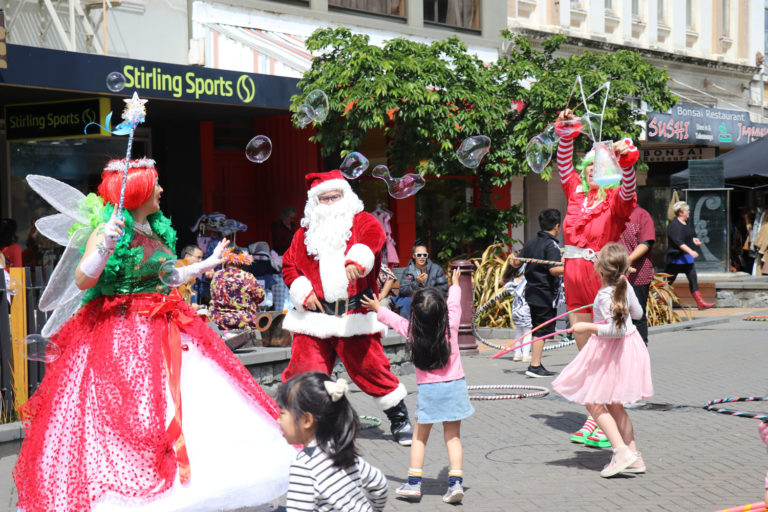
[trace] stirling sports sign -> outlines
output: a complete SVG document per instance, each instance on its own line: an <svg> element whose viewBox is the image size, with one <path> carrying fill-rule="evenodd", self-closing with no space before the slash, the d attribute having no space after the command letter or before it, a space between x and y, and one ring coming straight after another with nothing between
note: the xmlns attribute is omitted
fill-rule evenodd
<svg viewBox="0 0 768 512"><path fill-rule="evenodd" d="M0 83L55 89L92 92L111 95L130 96L134 91L144 98L157 98L212 103L220 103L288 110L291 96L299 92L296 86L298 80L293 78L146 61L70 52L16 45L8 45L8 60L14 64L6 69L0 69ZM125 77L125 89L116 93L107 89L106 78L111 72L121 72Z"/></svg>

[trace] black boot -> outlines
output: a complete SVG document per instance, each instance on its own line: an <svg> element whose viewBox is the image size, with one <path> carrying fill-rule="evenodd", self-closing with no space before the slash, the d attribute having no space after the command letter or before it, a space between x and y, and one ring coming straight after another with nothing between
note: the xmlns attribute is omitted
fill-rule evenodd
<svg viewBox="0 0 768 512"><path fill-rule="evenodd" d="M412 442L413 429L410 422L406 405L403 399L397 405L384 411L390 421L391 427L391 432L395 441L404 446L410 446Z"/></svg>

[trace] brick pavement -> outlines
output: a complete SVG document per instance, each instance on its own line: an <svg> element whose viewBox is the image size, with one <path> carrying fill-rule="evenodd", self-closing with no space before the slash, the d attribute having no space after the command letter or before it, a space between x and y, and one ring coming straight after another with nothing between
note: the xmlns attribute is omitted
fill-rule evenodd
<svg viewBox="0 0 768 512"><path fill-rule="evenodd" d="M765 395L765 363L768 359L768 323L743 321L737 316L728 316L719 323L681 331L651 335L650 350L656 395L643 407L630 411L648 470L648 474L603 480L597 472L610 459L610 452L568 443L568 434L579 427L585 416L583 408L552 394L544 398L496 401L475 401L476 414L462 424L466 497L462 509L478 512L558 510L581 511L655 511L690 510L711 511L761 500L768 457L757 432L757 421L710 413L700 408L709 399L731 396ZM382 428L363 431L359 444L364 457L387 473L392 492L387 511L436 511L449 509L440 499L447 481L447 459L440 426L435 427L426 452L424 496L418 504L395 499L393 490L403 481L408 463L408 448L396 446ZM492 350L462 358L469 384L532 384L550 386L551 379L530 379L524 376L525 363L491 359ZM0 512L14 510L15 497L10 474L17 446L0 444ZM544 365L558 372L576 355L574 346L544 353ZM363 393L352 392L352 400L360 414L383 416ZM415 410L415 377L411 375L400 377L410 391L407 402L411 411ZM735 409L766 412L765 403L738 404Z"/></svg>

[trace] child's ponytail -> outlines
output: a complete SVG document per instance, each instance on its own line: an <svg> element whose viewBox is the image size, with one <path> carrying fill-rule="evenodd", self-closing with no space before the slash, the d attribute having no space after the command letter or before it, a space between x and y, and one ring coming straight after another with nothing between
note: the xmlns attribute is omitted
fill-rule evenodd
<svg viewBox="0 0 768 512"><path fill-rule="evenodd" d="M622 274L615 285L612 300L612 308L611 306L612 319L617 329L621 329L625 323L629 313L626 301L626 296L628 283L625 277Z"/></svg>
<svg viewBox="0 0 768 512"><path fill-rule="evenodd" d="M315 438L319 449L326 453L336 467L345 468L354 465L357 454L355 441L359 428L358 416L346 396L347 385L345 380L334 381L323 372L309 372L295 376L279 387L276 400L279 407L289 410L297 421L306 413L310 413L315 419Z"/></svg>
<svg viewBox="0 0 768 512"><path fill-rule="evenodd" d="M612 294L611 318L617 329L622 329L629 314L626 297L628 284L625 275L629 267L629 260L627 250L622 244L616 243L609 243L602 248L598 255L598 261L597 265L601 275L606 284L614 286L613 296Z"/></svg>

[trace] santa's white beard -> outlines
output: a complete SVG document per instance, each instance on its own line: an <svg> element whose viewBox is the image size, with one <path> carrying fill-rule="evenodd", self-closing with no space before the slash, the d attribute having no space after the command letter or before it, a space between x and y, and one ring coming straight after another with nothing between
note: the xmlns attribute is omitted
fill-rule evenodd
<svg viewBox="0 0 768 512"><path fill-rule="evenodd" d="M348 297L348 288L349 282L346 276L345 263L347 243L351 236L351 232L354 216L363 210L363 203L352 191L345 193L341 200L329 205L318 203L315 198L310 198L305 207L305 215L300 224L306 229L305 236L305 241L308 255L314 255L318 261L324 299L331 302Z"/></svg>

